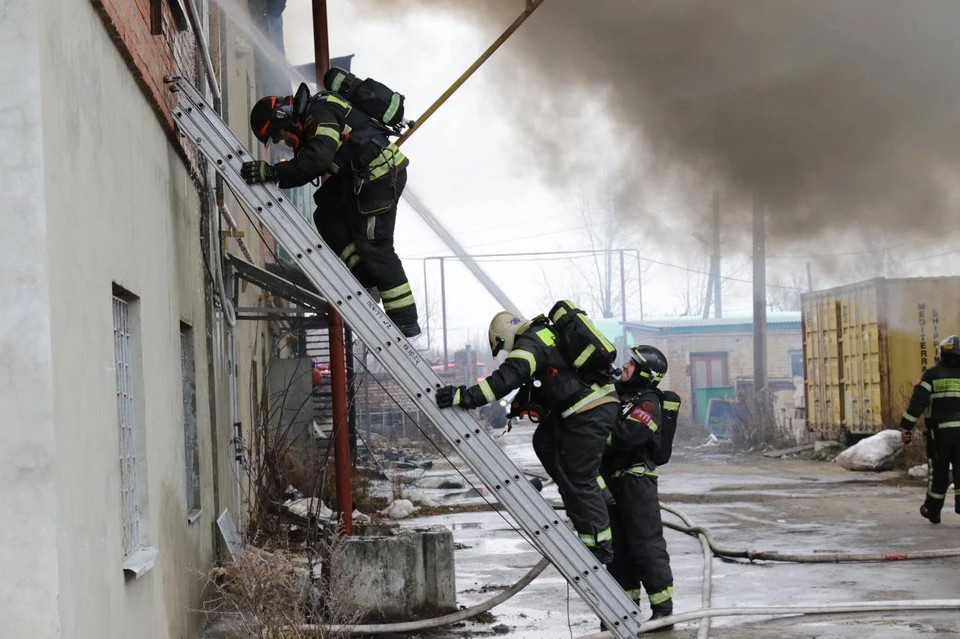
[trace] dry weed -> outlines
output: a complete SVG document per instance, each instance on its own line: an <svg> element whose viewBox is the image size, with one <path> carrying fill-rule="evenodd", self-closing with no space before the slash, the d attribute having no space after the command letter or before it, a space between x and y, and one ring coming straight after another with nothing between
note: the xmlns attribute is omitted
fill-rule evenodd
<svg viewBox="0 0 960 639"><path fill-rule="evenodd" d="M334 639L348 635L330 630L328 626L356 624L363 614L328 586L330 571L342 570L345 557L339 537L320 544L320 551L297 554L285 551L269 552L250 547L225 566L213 568L207 576L208 583L214 591L203 611L210 617L230 620L237 639ZM317 580L311 579L316 564L323 564L322 577Z"/></svg>

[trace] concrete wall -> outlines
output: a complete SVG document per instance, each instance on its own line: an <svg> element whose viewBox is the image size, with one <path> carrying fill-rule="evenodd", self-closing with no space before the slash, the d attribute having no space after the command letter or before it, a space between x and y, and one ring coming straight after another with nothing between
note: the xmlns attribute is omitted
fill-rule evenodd
<svg viewBox="0 0 960 639"><path fill-rule="evenodd" d="M225 428L232 428L233 421L240 422L247 445L254 448L258 441L255 432L258 417L255 401L264 397L264 380L268 370L273 348L273 337L267 322L240 321L233 330L233 340L236 363L237 412L232 421L224 420ZM249 112L256 100L254 60L251 48L228 21L226 25L223 59L230 63L220 76L225 117L237 137L256 157L261 150L249 127ZM253 255L255 262L261 265L272 258L255 228L227 189L225 201L240 229L245 235L245 241ZM244 532L249 505L243 496L251 494L245 473L240 473L244 483L238 513L234 507L237 495L229 495L225 503L230 505L239 529ZM253 307L263 305L265 298L260 288L243 283L240 288L239 307ZM231 482L234 477L229 457L221 464L220 481ZM225 244L227 252L243 257L236 239L228 239ZM248 463L254 464L259 450L253 450ZM215 24L210 27L214 34L220 34L220 25ZM219 59L219 45L214 53ZM240 0L236 4L248 4Z"/></svg>
<svg viewBox="0 0 960 639"><path fill-rule="evenodd" d="M169 4L163 3L164 36L150 36L146 0L73 2L46 0L0 0L0 35L8 45L0 62L0 148L3 152L0 190L6 207L0 223L5 245L0 257L4 311L0 316L0 351L4 383L0 387L0 510L6 523L0 547L0 636L41 638L199 637L200 572L212 563L217 549L216 517L224 506L243 521L234 465L233 422L242 420L249 443L253 411L252 390L263 376L270 348L266 326L244 322L229 332L211 302L199 239L210 230L203 221L199 196L184 159L192 149L181 149L169 126L168 95L159 79L179 69L193 70L192 33L172 30ZM135 581L123 573L119 453L111 294L116 284L134 296L136 417L141 428L142 544L158 548L158 564ZM192 327L202 508L197 519L187 519L180 350L181 323ZM227 93L231 117L245 141L251 92L252 57L237 51L236 33L225 27ZM234 204L233 209L259 262L265 255L258 236ZM256 287L243 287L241 305L255 306L262 300ZM236 414L231 410L230 371L237 373ZM227 360L231 336L237 347L235 360Z"/></svg>
<svg viewBox="0 0 960 639"><path fill-rule="evenodd" d="M57 560L58 528L55 411L51 401L54 367L50 334L50 277L46 239L48 225L44 195L44 136L39 105L41 98L40 68L41 18L49 2L33 0L0 0L0 41L4 41L4 53L0 58L0 197L3 203L0 225L3 249L0 253L0 297L4 309L0 314L0 512L3 520L0 547L0 635L44 639L59 638L60 620L57 606L60 595Z"/></svg>
<svg viewBox="0 0 960 639"><path fill-rule="evenodd" d="M197 192L179 155L90 2L61 3L44 18L41 56L45 173L51 298L52 374L57 444L61 637L67 638L120 637L198 637L202 619L188 610L198 605L200 584L194 570L203 570L212 559L215 519L208 384L197 383L197 397L202 513L194 523L187 522L181 392L180 323L193 327L197 380L207 379L204 273L199 243L200 209ZM111 300L114 282L137 297L138 339L133 368L144 456L141 465L143 544L159 549L157 566L135 581L123 574L118 430Z"/></svg>

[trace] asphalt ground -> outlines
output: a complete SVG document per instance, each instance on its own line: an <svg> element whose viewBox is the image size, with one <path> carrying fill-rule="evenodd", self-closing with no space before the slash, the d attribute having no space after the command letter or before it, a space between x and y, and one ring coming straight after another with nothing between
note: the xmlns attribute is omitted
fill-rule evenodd
<svg viewBox="0 0 960 639"><path fill-rule="evenodd" d="M960 515L945 509L942 523L934 527L918 515L925 485L899 472L853 473L828 462L729 454L709 448L680 448L662 472L660 483L661 500L685 512L696 524L708 528L718 544L727 547L799 553L825 551L904 553L919 550L960 548ZM713 607L735 607L960 598L960 558L863 564L791 564L713 560ZM403 525L443 524L452 530L456 544L457 600L462 607L477 604L519 580L540 556L515 530L508 513L484 510L419 517L405 521ZM551 566L523 592L477 620L415 636L437 639L494 636L533 639L576 637L598 631L599 621ZM765 618L743 617L714 619L710 636L717 638L839 638L960 637L960 611L893 613L853 616ZM675 610L681 612L701 609L702 555L697 539L668 529L666 536L676 583ZM443 462L431 469L427 485L447 477L464 483L464 489L426 488L417 494L447 506L481 506L489 495L469 472L465 480ZM529 442L534 427L522 423L498 441L520 468L534 472L541 470ZM698 622L687 622L657 637L696 637ZM545 498L558 499L554 486L544 489Z"/></svg>

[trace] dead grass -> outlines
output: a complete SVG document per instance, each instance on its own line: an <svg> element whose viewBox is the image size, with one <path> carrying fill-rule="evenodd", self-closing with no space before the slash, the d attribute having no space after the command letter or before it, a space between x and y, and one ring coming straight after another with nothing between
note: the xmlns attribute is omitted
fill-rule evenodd
<svg viewBox="0 0 960 639"><path fill-rule="evenodd" d="M343 596L328 586L331 571L341 570L345 556L340 538L335 538L320 545L320 551L294 553L286 551L267 552L251 547L225 566L213 568L207 576L207 585L213 591L204 611L209 619L225 619L230 621L237 639L330 639L349 636L329 630L330 625L356 625L362 616ZM323 578L316 580L311 579L314 565L323 564ZM304 624L311 624L309 629L303 628Z"/></svg>
<svg viewBox="0 0 960 639"><path fill-rule="evenodd" d="M775 417L774 408L774 394L764 388L753 396L742 392L738 394L738 402L736 407L737 419L731 422L729 432L734 448L741 451L754 450L766 450L786 447L794 444L791 434L781 429Z"/></svg>
<svg viewBox="0 0 960 639"><path fill-rule="evenodd" d="M913 441L905 447L904 453L901 457L898 463L897 468L904 470L908 470L913 467L920 464L926 465L927 461L927 456L926 443L924 434L915 428Z"/></svg>

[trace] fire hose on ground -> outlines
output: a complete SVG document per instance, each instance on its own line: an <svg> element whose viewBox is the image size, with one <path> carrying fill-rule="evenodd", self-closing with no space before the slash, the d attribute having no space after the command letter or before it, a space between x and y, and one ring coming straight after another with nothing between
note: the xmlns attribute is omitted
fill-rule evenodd
<svg viewBox="0 0 960 639"><path fill-rule="evenodd" d="M438 617L408 622L384 624L350 625L333 625L313 624L301 625L300 630L304 632L314 632L321 630L335 634L360 635L371 635L402 632L409 632L437 628L461 622L467 620L491 609L509 599L522 590L546 569L550 564L549 559L543 558L523 576L523 577L510 587L484 602L457 612Z"/></svg>
<svg viewBox="0 0 960 639"><path fill-rule="evenodd" d="M712 576L711 565L713 556L754 560L800 563L882 562L956 557L960 556L960 549L921 551L910 553L808 553L804 554L754 551L724 548L715 543L706 529L695 525L683 511L661 503L662 509L678 517L684 525L665 521L665 526L686 534L696 535L700 541L704 557L702 602L703 608L643 623L638 632L645 633L673 624L700 620L698 639L705 639L709 636L710 620L715 617L734 616L759 616L764 617L803 616L945 610L960 610L960 599L934 600L900 600L876 602L852 602L812 605L757 606L750 607L711 608L712 588ZM548 567L549 561L544 557L520 579L510 587L484 602L457 612L433 618L399 623L353 625L304 624L299 627L303 631L324 631L356 636L427 630L462 622L489 610L513 597L527 586ZM602 632L582 636L577 639L611 639L611 633Z"/></svg>
<svg viewBox="0 0 960 639"><path fill-rule="evenodd" d="M707 529L692 525L679 511L661 503L661 508L680 517L688 525L684 526L669 522L664 522L665 526L680 532L697 535L705 540L713 554L719 557L734 559L745 559L751 561L765 561L791 563L834 563L883 562L960 557L960 548L937 550L924 550L907 553L898 552L892 553L841 553L837 552L785 553L774 551L760 551L726 548L716 544Z"/></svg>

